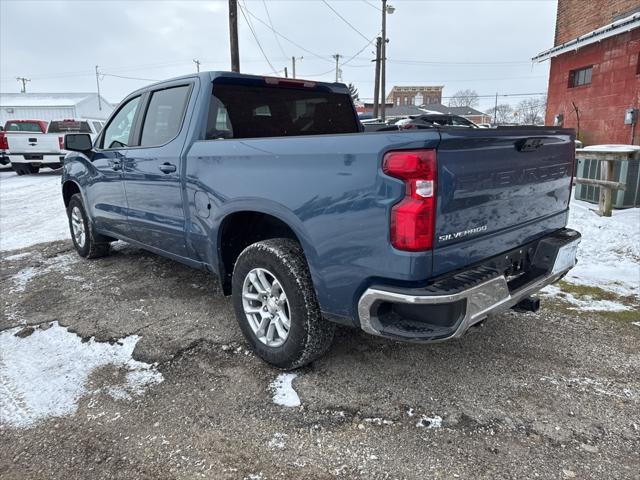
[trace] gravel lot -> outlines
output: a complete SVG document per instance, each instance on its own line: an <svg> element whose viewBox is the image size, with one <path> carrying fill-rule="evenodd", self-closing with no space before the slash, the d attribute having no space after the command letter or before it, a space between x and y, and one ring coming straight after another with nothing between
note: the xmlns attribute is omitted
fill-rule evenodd
<svg viewBox="0 0 640 480"><path fill-rule="evenodd" d="M119 242L111 256L93 262L76 257L69 240L56 240L2 252L0 334L26 343L52 334L61 325L86 341L87 348L137 335L133 359L151 364L164 380L123 395L130 364L107 363L91 370L72 413L42 418L24 427L10 424L8 405L0 425L0 476L4 479L274 479L375 478L404 479L447 478L640 479L640 324L636 309L617 312L579 310L558 296L547 298L538 314L506 313L487 322L481 329L456 341L428 346L397 343L341 328L328 356L299 372L293 383L302 405L290 408L274 403L271 383L281 374L249 353L238 328L229 299L223 298L215 278ZM13 401L12 407L30 413L7 378L13 359L0 351L0 394ZM615 299L637 309L637 298L625 297ZM75 368L72 359L57 367ZM49 364L41 374L51 375Z"/></svg>

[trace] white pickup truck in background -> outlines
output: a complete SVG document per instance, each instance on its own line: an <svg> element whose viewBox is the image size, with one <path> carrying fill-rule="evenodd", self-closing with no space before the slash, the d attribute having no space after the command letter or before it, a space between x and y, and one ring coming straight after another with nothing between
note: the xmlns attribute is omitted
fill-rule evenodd
<svg viewBox="0 0 640 480"><path fill-rule="evenodd" d="M83 119L79 120L71 119L49 121L46 133L35 132L31 133L6 131L5 135L8 146L9 156L13 169L19 175L38 173L40 167L47 167L53 169L58 169L62 167L64 158L67 152L64 148L64 138L67 133L86 133L95 138L103 126L103 120Z"/></svg>

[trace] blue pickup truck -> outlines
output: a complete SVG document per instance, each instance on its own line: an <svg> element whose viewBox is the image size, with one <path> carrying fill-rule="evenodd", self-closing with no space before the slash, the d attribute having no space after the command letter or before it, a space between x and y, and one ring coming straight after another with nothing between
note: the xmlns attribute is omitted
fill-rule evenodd
<svg viewBox="0 0 640 480"><path fill-rule="evenodd" d="M89 259L105 255L116 238L218 276L225 294L231 295L239 325L254 351L264 360L283 369L297 368L319 357L330 347L337 323L396 340L433 342L456 338L489 316L507 309L535 310L539 304L533 293L563 277L575 264L580 233L566 228L574 161L574 138L572 130L539 127L476 129L456 127L364 133L345 85L208 71L155 84L132 93L122 101L94 142L87 134L67 134L62 188L72 239L78 254Z"/></svg>

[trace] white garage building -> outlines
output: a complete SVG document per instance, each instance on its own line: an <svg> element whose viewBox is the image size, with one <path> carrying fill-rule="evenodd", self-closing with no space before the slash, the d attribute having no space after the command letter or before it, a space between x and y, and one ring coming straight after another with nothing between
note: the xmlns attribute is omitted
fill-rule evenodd
<svg viewBox="0 0 640 480"><path fill-rule="evenodd" d="M79 119L83 118L106 119L115 107L102 97L100 97L100 107L98 103L98 95L94 93L0 93L0 124L3 125L8 120L29 119L50 121L54 119L63 119L68 118Z"/></svg>

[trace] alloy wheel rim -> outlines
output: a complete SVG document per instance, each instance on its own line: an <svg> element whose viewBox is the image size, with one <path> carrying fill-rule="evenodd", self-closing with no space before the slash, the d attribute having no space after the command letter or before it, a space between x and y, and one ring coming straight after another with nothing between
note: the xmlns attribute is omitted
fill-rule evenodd
<svg viewBox="0 0 640 480"><path fill-rule="evenodd" d="M85 226L80 209L76 206L77 207L73 207L71 214L71 222L74 239L80 248L84 247L86 238Z"/></svg>
<svg viewBox="0 0 640 480"><path fill-rule="evenodd" d="M244 312L250 327L260 342L270 347L278 347L284 344L289 335L290 327L290 307L286 293L281 283L274 274L264 268L255 268L247 274L243 283L242 298Z"/></svg>

